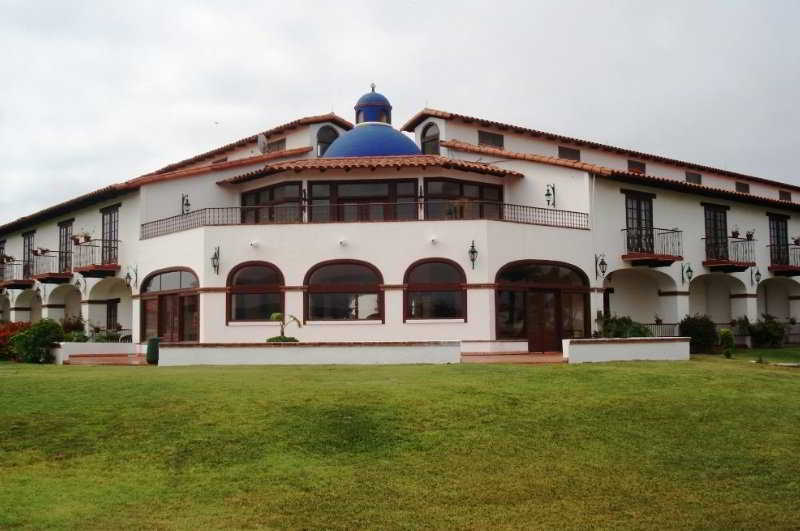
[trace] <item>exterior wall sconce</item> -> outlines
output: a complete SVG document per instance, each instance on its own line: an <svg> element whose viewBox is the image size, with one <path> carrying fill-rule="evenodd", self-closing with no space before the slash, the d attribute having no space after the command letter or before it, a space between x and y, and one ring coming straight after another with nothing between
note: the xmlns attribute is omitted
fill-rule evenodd
<svg viewBox="0 0 800 531"><path fill-rule="evenodd" d="M86 281L85 279L77 278L74 283L75 286L85 294L86 294Z"/></svg>
<svg viewBox="0 0 800 531"><path fill-rule="evenodd" d="M606 274L608 265L605 258L605 254L595 254L595 268L596 280L602 276L604 279Z"/></svg>
<svg viewBox="0 0 800 531"><path fill-rule="evenodd" d="M683 286L686 281L691 282L693 275L693 271L690 263L685 263L687 264L681 263L681 281Z"/></svg>
<svg viewBox="0 0 800 531"><path fill-rule="evenodd" d="M475 263L477 259L478 255L478 251L475 245L475 241L473 240L468 250L468 255L472 265L472 268L474 271L475 267Z"/></svg>
<svg viewBox="0 0 800 531"><path fill-rule="evenodd" d="M189 199L189 195L187 194L182 194L181 199L181 214L184 215L189 213L190 211L191 205Z"/></svg>
<svg viewBox="0 0 800 531"><path fill-rule="evenodd" d="M214 251L211 257L211 264L215 274L219 276L220 262L220 247L216 246Z"/></svg>
<svg viewBox="0 0 800 531"><path fill-rule="evenodd" d="M125 281L128 288L134 288L138 287L138 267L134 266L132 269L129 265L125 277Z"/></svg>
<svg viewBox="0 0 800 531"><path fill-rule="evenodd" d="M756 268L754 273L752 266L750 269L750 274L751 286L757 285L760 283L762 276L759 269L757 268Z"/></svg>
<svg viewBox="0 0 800 531"><path fill-rule="evenodd" d="M556 206L556 188L554 184L546 184L546 191L545 195L546 201L548 206L555 208Z"/></svg>

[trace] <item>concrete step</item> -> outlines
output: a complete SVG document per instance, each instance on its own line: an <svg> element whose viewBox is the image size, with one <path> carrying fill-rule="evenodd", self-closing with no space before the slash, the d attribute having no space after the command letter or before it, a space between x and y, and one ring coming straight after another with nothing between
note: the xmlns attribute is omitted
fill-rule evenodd
<svg viewBox="0 0 800 531"><path fill-rule="evenodd" d="M567 363L561 352L536 353L524 352L465 352L461 354L461 363L506 364L552 364Z"/></svg>
<svg viewBox="0 0 800 531"><path fill-rule="evenodd" d="M139 354L127 354L110 353L106 354L77 354L70 356L70 358L63 363L66 365L118 365L122 366L147 365L146 356Z"/></svg>

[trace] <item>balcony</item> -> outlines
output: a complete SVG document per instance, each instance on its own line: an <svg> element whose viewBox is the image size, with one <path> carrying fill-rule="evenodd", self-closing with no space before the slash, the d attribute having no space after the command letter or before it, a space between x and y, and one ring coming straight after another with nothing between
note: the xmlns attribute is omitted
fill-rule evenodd
<svg viewBox="0 0 800 531"><path fill-rule="evenodd" d="M637 266L660 267L668 266L677 261L682 260L682 231L675 229L650 228L633 228L623 229L622 233L624 238L625 252L622 256L622 260Z"/></svg>
<svg viewBox="0 0 800 531"><path fill-rule="evenodd" d="M770 255L770 265L768 268L775 276L796 276L800 275L800 246L795 245L784 244L780 245L769 245Z"/></svg>
<svg viewBox="0 0 800 531"><path fill-rule="evenodd" d="M28 262L13 261L11 262L0 263L0 288L11 289L26 289L30 288L34 285L34 281L32 277L32 263Z"/></svg>
<svg viewBox="0 0 800 531"><path fill-rule="evenodd" d="M706 259L702 264L710 270L718 272L741 272L755 265L754 240L732 238L705 239L706 255Z"/></svg>
<svg viewBox="0 0 800 531"><path fill-rule="evenodd" d="M87 242L79 243L74 246L73 261L73 271L82 275L88 278L102 278L113 276L121 269L118 260L120 240L93 239Z"/></svg>
<svg viewBox="0 0 800 531"><path fill-rule="evenodd" d="M308 204L295 203L267 206L207 208L142 224L140 236L143 240L201 227L229 225L260 225L371 222L410 222L423 221L474 220L483 219L525 224L575 229L589 229L589 218L587 213L493 202L456 200L452 201L415 200L411 198L407 201L399 200L393 203L382 203L368 202L331 204L319 202Z"/></svg>
<svg viewBox="0 0 800 531"><path fill-rule="evenodd" d="M61 284L69 282L73 275L72 270L72 252L60 253L56 252L43 254L33 257L33 267L32 278L42 283L57 284Z"/></svg>

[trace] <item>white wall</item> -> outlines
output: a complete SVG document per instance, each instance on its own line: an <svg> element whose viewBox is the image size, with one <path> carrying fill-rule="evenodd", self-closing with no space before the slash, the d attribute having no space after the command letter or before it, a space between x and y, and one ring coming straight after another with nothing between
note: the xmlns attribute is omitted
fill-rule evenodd
<svg viewBox="0 0 800 531"><path fill-rule="evenodd" d="M634 361L688 361L690 357L690 338L627 338L625 339L595 339L563 340L563 350L564 356L570 364L593 362Z"/></svg>

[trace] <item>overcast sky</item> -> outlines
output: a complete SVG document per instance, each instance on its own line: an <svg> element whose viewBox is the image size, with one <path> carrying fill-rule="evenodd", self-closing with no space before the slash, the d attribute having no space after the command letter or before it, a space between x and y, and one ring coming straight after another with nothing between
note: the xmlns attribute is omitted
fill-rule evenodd
<svg viewBox="0 0 800 531"><path fill-rule="evenodd" d="M425 105L800 184L795 162L800 148L800 1L578 1L466 2L402 1L384 2L154 1L0 1L0 224L110 183L119 182L298 117L334 111L352 121L354 101L374 82L392 103L396 128Z"/></svg>

